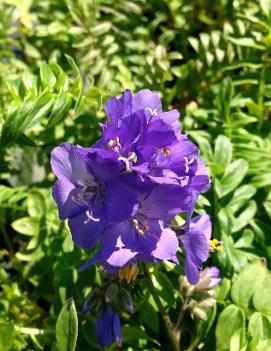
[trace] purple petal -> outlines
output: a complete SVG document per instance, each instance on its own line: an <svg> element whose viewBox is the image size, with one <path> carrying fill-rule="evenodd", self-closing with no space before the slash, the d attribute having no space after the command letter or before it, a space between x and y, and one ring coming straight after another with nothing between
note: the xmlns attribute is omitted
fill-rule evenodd
<svg viewBox="0 0 271 351"><path fill-rule="evenodd" d="M109 98L105 104L105 110L108 117L112 123L113 124L117 124L119 119L124 116L130 114L132 111L132 96L131 91L127 89L124 92L120 99L116 99L118 98L114 97Z"/></svg>
<svg viewBox="0 0 271 351"><path fill-rule="evenodd" d="M95 246L104 228L104 215L102 210L92 212L93 217L96 219L95 221L88 218L88 217L85 211L75 217L69 218L68 223L72 236L74 243L78 246L86 249L91 248Z"/></svg>
<svg viewBox="0 0 271 351"><path fill-rule="evenodd" d="M190 200L190 196L183 188L179 186L169 185L164 185L160 184L155 186L154 189L141 206L141 212L149 218L158 219L163 219L166 221L170 219L182 211L186 210Z"/></svg>
<svg viewBox="0 0 271 351"><path fill-rule="evenodd" d="M211 222L210 217L208 214L204 213L195 217L191 220L189 232L192 233L198 232L199 233L203 233L208 241L209 240L211 239L212 231L212 226Z"/></svg>
<svg viewBox="0 0 271 351"><path fill-rule="evenodd" d="M174 231L167 227L165 228L163 225L162 221L158 221L160 222L150 222L150 233L153 241L155 242L156 246L152 251L150 254L156 258L163 260L168 260L173 259L176 255L177 249L178 251L179 243L177 237Z"/></svg>
<svg viewBox="0 0 271 351"><path fill-rule="evenodd" d="M195 285L199 280L199 276L200 276L197 265L191 260L189 256L187 256L185 260L185 268L184 266L185 274L190 284Z"/></svg>
<svg viewBox="0 0 271 351"><path fill-rule="evenodd" d="M152 122L151 121L148 126L144 131L140 139L140 148L149 147L161 148L172 144L172 143L176 141L176 137L174 131L172 127L161 120L156 120Z"/></svg>
<svg viewBox="0 0 271 351"><path fill-rule="evenodd" d="M85 149L68 143L64 143L54 149L51 154L51 163L52 169L54 173L58 178L63 179L63 178L75 184L83 185L88 182L89 183L93 182L94 179L88 168L88 157L89 149Z"/></svg>
<svg viewBox="0 0 271 351"><path fill-rule="evenodd" d="M159 95L155 92L151 91L148 89L143 89L136 93L133 97L133 111L136 111L141 109L145 110L146 109L151 109L152 111L156 110L156 113L162 112L162 107Z"/></svg>
<svg viewBox="0 0 271 351"><path fill-rule="evenodd" d="M207 261L209 254L209 244L207 239L204 234L195 232L189 233L181 236L181 240L185 251L185 272L189 281L194 284L198 282L194 280L200 276L194 272L202 267L203 262Z"/></svg>
<svg viewBox="0 0 271 351"><path fill-rule="evenodd" d="M102 312L99 316L96 322L96 336L97 340L102 347L104 348L108 346L112 343L113 343L115 339L115 335L113 326L114 320L114 313L111 308L107 308L109 309L102 311Z"/></svg>
<svg viewBox="0 0 271 351"><path fill-rule="evenodd" d="M123 266L132 259L138 254L138 246L130 226L129 222L121 222L114 224L110 225L106 228L104 232L100 250L103 258L109 265L116 267L121 267Z"/></svg>
<svg viewBox="0 0 271 351"><path fill-rule="evenodd" d="M115 339L116 339L118 344L120 345L122 342L122 336L120 320L119 315L115 312L114 311L113 320L113 328Z"/></svg>
<svg viewBox="0 0 271 351"><path fill-rule="evenodd" d="M82 206L75 202L78 195L82 193L82 188L76 188L74 185L64 178L64 179L59 180L54 184L52 189L53 197L56 202L58 206L59 214L59 218L63 220L69 217L72 217L77 215L85 210Z"/></svg>
<svg viewBox="0 0 271 351"><path fill-rule="evenodd" d="M90 169L91 167L91 172L99 182L104 182L108 180L108 179L112 179L118 177L122 168L121 164L118 160L118 155L113 152L97 149L87 149L90 150L88 157L88 162Z"/></svg>
<svg viewBox="0 0 271 351"><path fill-rule="evenodd" d="M108 183L105 200L105 205L106 215L108 220L114 222L118 222L127 219L132 216L138 207L137 201L137 197L133 191L129 189L126 185L120 182L117 181Z"/></svg>
<svg viewBox="0 0 271 351"><path fill-rule="evenodd" d="M165 112L161 112L158 117L160 118L166 123L172 126L174 131L177 138L177 139L181 139L180 126L179 119L180 113L175 109Z"/></svg>

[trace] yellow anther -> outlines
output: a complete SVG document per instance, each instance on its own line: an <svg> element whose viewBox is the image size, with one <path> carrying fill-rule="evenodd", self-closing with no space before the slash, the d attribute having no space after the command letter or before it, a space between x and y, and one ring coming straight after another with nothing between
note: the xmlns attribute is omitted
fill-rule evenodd
<svg viewBox="0 0 271 351"><path fill-rule="evenodd" d="M138 220L137 219L133 219L133 224L134 226L138 226Z"/></svg>
<svg viewBox="0 0 271 351"><path fill-rule="evenodd" d="M223 251L223 247L221 245L221 241L220 241L216 239L213 239L209 241L209 250L211 253L216 252L221 252Z"/></svg>
<svg viewBox="0 0 271 351"><path fill-rule="evenodd" d="M139 229L137 230L138 234L143 235L144 233L145 232L141 229Z"/></svg>
<svg viewBox="0 0 271 351"><path fill-rule="evenodd" d="M162 152L163 152L165 156L170 156L171 153L169 148L165 147L163 149L162 147Z"/></svg>
<svg viewBox="0 0 271 351"><path fill-rule="evenodd" d="M134 281L137 277L139 270L138 272L138 268L136 264L133 264L122 267L119 271L119 278L126 281L128 284L132 281Z"/></svg>

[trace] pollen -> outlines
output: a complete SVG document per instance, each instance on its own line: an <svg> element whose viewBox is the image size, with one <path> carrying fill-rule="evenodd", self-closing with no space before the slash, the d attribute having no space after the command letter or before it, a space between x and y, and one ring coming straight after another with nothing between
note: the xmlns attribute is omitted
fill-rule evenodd
<svg viewBox="0 0 271 351"><path fill-rule="evenodd" d="M145 232L141 229L139 229L137 230L138 234L143 235L144 233Z"/></svg>
<svg viewBox="0 0 271 351"><path fill-rule="evenodd" d="M222 242L216 239L213 239L209 241L209 248L210 252L221 252L223 251Z"/></svg>
<svg viewBox="0 0 271 351"><path fill-rule="evenodd" d="M170 156L171 154L170 149L166 147L162 148L162 151L165 156Z"/></svg>
<svg viewBox="0 0 271 351"><path fill-rule="evenodd" d="M138 227L138 220L137 219L133 219L133 225L135 228Z"/></svg>
<svg viewBox="0 0 271 351"><path fill-rule="evenodd" d="M127 280L125 281L129 284L131 281L135 281L136 277L137 278L139 271L137 265L137 264L133 263L135 264L127 265L125 266L120 269L118 273L121 280Z"/></svg>

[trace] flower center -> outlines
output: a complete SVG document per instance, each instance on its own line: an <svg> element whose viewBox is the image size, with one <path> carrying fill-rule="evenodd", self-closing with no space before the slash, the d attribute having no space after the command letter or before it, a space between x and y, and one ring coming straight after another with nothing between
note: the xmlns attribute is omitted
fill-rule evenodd
<svg viewBox="0 0 271 351"><path fill-rule="evenodd" d="M145 220L143 220L141 221L135 218L132 221L133 226L136 230L139 235L144 235L145 231L149 230L149 226L147 221Z"/></svg>

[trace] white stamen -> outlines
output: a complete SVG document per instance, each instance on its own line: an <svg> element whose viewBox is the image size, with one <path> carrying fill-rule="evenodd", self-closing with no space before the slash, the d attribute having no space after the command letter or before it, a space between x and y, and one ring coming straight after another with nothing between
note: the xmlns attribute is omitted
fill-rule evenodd
<svg viewBox="0 0 271 351"><path fill-rule="evenodd" d="M145 111L149 111L152 116L154 115L157 116L157 110L155 109L152 110L152 109L148 107L149 108L145 108Z"/></svg>
<svg viewBox="0 0 271 351"><path fill-rule="evenodd" d="M184 157L185 163L185 173L188 173L189 171L189 165L193 163L195 161L194 158L191 158L189 161L187 157Z"/></svg>
<svg viewBox="0 0 271 351"><path fill-rule="evenodd" d="M125 163L126 171L129 171L130 169L129 159L126 158L121 156L121 157L118 158L118 160L123 161Z"/></svg>
<svg viewBox="0 0 271 351"><path fill-rule="evenodd" d="M91 213L88 211L86 211L86 216L87 214L88 219L84 221L84 224L86 224L90 222L91 221L98 222L101 220L98 218L93 217L92 212Z"/></svg>

